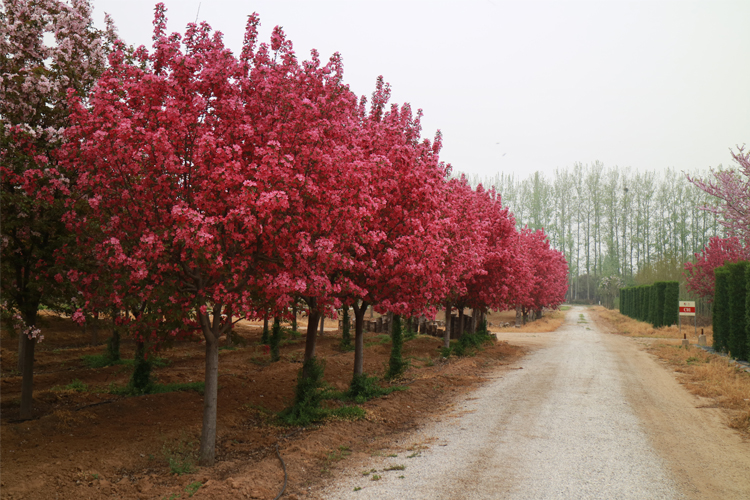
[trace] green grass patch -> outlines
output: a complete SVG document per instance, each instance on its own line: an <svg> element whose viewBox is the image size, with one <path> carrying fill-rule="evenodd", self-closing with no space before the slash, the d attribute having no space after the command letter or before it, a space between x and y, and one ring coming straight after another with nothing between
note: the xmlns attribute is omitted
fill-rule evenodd
<svg viewBox="0 0 750 500"><path fill-rule="evenodd" d="M197 442L184 436L172 442L165 442L162 448L162 454L168 465L171 473L180 476L184 474L189 474L195 471L197 459ZM199 485L193 493L200 487Z"/></svg>
<svg viewBox="0 0 750 500"><path fill-rule="evenodd" d="M365 343L365 347L369 347L377 345L385 345L391 343L391 337L386 334L380 334L369 341Z"/></svg>
<svg viewBox="0 0 750 500"><path fill-rule="evenodd" d="M205 382L191 382L189 383L153 384L147 394L159 394L183 391L195 391L200 394L204 394ZM140 395L143 393L135 392L130 386L117 386L111 383L107 390L110 394L126 396Z"/></svg>
<svg viewBox="0 0 750 500"><path fill-rule="evenodd" d="M106 354L88 355L84 355L80 357L86 367L91 369L102 368L110 366L134 366L134 359L124 359L114 360ZM153 367L166 367L170 365L171 361L165 357L153 356L149 359ZM228 348L219 347L220 350Z"/></svg>
<svg viewBox="0 0 750 500"><path fill-rule="evenodd" d="M50 389L54 392L86 392L89 386L78 379L74 379L71 383L64 386L55 386Z"/></svg>
<svg viewBox="0 0 750 500"><path fill-rule="evenodd" d="M189 495L187 496L192 497L200 488L203 484L199 481L196 481L186 486L185 491Z"/></svg>
<svg viewBox="0 0 750 500"><path fill-rule="evenodd" d="M323 401L342 398L340 391L334 391L323 381L324 363L313 358L305 362L298 374L298 382L295 391L295 398L292 406L281 411L278 415L279 422L286 425L305 426L328 419L333 418L352 420L363 418L365 414L364 409L356 406L344 406L333 408L322 406Z"/></svg>

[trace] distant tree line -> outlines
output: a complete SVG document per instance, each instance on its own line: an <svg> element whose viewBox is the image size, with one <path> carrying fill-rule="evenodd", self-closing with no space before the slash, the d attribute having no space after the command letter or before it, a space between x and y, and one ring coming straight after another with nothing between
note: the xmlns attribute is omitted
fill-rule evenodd
<svg viewBox="0 0 750 500"><path fill-rule="evenodd" d="M523 180L500 172L493 177L467 176L473 185L481 184L486 188L493 187L502 195L502 203L512 211L519 226L544 230L549 237L551 245L563 252L569 264L569 287L567 299L571 301L606 302L609 288L602 278L613 276L621 278L625 286L649 284L659 281L681 281L681 297L693 297L684 287L683 266L706 247L712 236L724 236L725 230L711 211L700 210L702 206L717 206L716 198L691 184L684 173L671 169L658 173L654 171L639 172L630 168L608 167L597 161L591 164L577 163L571 167L557 169L551 179L538 171Z"/></svg>

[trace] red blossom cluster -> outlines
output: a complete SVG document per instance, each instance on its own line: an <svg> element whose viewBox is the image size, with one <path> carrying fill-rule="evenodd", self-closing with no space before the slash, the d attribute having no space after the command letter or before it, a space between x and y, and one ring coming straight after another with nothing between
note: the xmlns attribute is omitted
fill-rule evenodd
<svg viewBox="0 0 750 500"><path fill-rule="evenodd" d="M156 343L200 331L207 348L205 419L214 421L214 436L204 427L200 456L205 464L213 462L219 339L240 319L285 314L294 299L304 299L310 312L305 360L315 357L315 319L343 305L353 306L357 320L357 355L361 374L363 313L369 306L399 315L432 315L447 303L477 310L556 307L564 298L568 265L560 252L550 248L544 232L516 231L514 220L495 191L473 190L464 179L450 179L450 167L439 160L441 137L421 139L421 111L414 114L408 105L389 104L389 86L379 78L369 106L343 83L343 65L337 53L324 65L314 50L309 61L299 61L281 29L275 28L269 44L257 44L258 16L249 17L241 55L233 55L206 23L189 25L185 35L167 34L164 6L156 7L153 51L141 47L131 53L117 45L110 56L109 66L85 101L70 93L71 113L63 164L78 174L65 222L78 241L65 250L86 263L67 275L77 281L90 310L113 306L131 312L142 339Z"/></svg>
<svg viewBox="0 0 750 500"><path fill-rule="evenodd" d="M737 237L722 238L713 236L703 251L695 254L696 261L684 263L687 289L713 302L715 287L715 269L722 266L726 263L750 260L750 247L744 246Z"/></svg>

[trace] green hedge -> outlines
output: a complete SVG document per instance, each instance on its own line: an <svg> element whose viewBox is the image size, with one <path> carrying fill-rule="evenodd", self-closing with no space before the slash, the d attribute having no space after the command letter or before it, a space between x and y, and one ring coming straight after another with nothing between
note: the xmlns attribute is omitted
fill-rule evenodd
<svg viewBox="0 0 750 500"><path fill-rule="evenodd" d="M728 348L728 335L729 325L728 302L728 291L729 271L723 267L715 268L715 285L712 322L713 326L713 338L714 336L713 348L721 352L727 352Z"/></svg>
<svg viewBox="0 0 750 500"><path fill-rule="evenodd" d="M664 310L663 325L666 326L678 324L679 320L679 282L675 281L671 281L669 282L665 282L664 301L664 305L663 312Z"/></svg>
<svg viewBox="0 0 750 500"><path fill-rule="evenodd" d="M651 285L628 287L620 289L620 312L634 319L651 323L655 327L666 326L677 324L679 317L679 283L675 281L668 282L658 282Z"/></svg>
<svg viewBox="0 0 750 500"><path fill-rule="evenodd" d="M729 319L728 338L727 347L733 358L744 360L748 360L748 354L746 330L746 273L749 263L742 260L742 262L730 263L723 266L729 271L728 284L728 315Z"/></svg>

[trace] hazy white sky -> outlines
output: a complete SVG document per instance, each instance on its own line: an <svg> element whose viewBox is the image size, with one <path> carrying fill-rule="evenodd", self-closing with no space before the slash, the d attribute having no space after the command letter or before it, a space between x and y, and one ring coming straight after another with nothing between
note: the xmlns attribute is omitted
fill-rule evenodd
<svg viewBox="0 0 750 500"><path fill-rule="evenodd" d="M310 48L317 48L325 60L336 50L344 56L345 80L356 94L370 96L378 74L393 85L392 100L424 109L423 134L431 138L438 128L444 133L443 160L452 163L455 169L474 174L512 173L521 177L538 170L550 175L557 168L601 160L605 165L659 170L669 167L687 171L731 163L729 149L750 141L750 1L512 1L490 0L438 1L283 1L165 0L170 31L184 32L187 22L204 21L225 34L225 43L238 54L248 13L258 12L261 20L261 41L268 41L272 27L282 25L300 58L308 59ZM111 14L125 43L150 47L154 1L128 0L93 0L95 21L102 27L104 12Z"/></svg>

